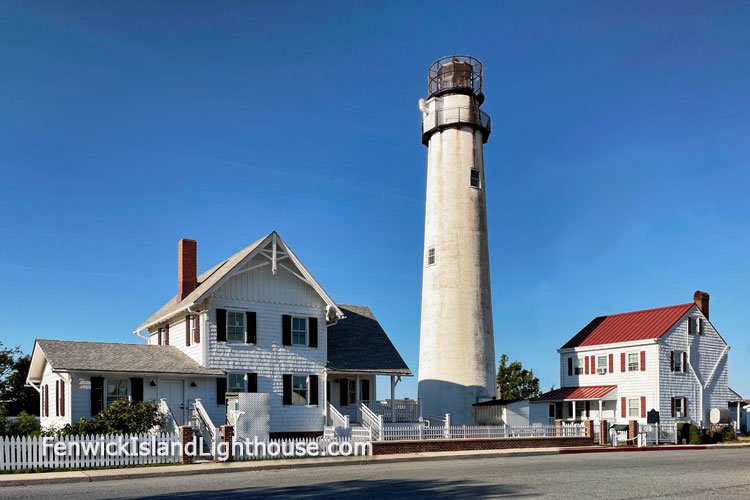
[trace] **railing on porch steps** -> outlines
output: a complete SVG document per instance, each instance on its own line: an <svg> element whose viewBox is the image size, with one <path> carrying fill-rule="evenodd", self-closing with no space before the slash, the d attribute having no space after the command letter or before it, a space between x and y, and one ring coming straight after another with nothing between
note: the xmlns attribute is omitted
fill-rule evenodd
<svg viewBox="0 0 750 500"><path fill-rule="evenodd" d="M193 421L193 427L204 441L204 452L208 451L210 455L215 450L218 443L219 435L218 429L213 423L205 408L202 404L200 399L196 398L192 409Z"/></svg>
<svg viewBox="0 0 750 500"><path fill-rule="evenodd" d="M371 433L371 438L375 440L380 440L383 427L383 423L384 419L382 415L376 415L364 402L360 402L360 410L362 425L370 429Z"/></svg>
<svg viewBox="0 0 750 500"><path fill-rule="evenodd" d="M159 404L159 409L162 414L165 415L164 424L164 431L168 433L178 433L179 429L178 425L174 416L166 401L166 398L161 398Z"/></svg>
<svg viewBox="0 0 750 500"><path fill-rule="evenodd" d="M350 426L350 420L348 415L344 415L334 406L330 403L331 402L327 403L328 415L328 425L337 428L348 429Z"/></svg>

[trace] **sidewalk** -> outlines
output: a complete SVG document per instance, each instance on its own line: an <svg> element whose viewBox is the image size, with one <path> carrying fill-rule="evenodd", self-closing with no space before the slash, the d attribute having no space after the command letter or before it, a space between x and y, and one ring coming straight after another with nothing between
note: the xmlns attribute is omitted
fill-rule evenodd
<svg viewBox="0 0 750 500"><path fill-rule="evenodd" d="M15 474L0 474L0 487L116 480L154 478L167 476L259 471L284 469L357 465L398 463L402 462L492 458L587 453L693 450L701 450L719 448L750 448L750 444L718 444L694 446L653 446L645 448L615 448L598 446L575 448L539 448L492 450L482 450L383 455L366 457L329 457L298 459L285 459L223 463L209 462L187 465L76 471Z"/></svg>

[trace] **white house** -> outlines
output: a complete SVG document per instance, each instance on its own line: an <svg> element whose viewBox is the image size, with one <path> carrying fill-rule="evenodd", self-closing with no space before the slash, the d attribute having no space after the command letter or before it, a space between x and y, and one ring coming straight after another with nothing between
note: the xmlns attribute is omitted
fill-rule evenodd
<svg viewBox="0 0 750 500"><path fill-rule="evenodd" d="M690 421L700 426L708 425L708 414L711 408L726 408L738 398L728 387L728 345L709 320L709 293L696 291L693 302L668 307L597 317L559 349L561 388L544 394L530 402L530 421L547 423L555 419L606 420L611 423L624 423L630 420L647 421L647 412L658 410L661 422Z"/></svg>
<svg viewBox="0 0 750 500"><path fill-rule="evenodd" d="M165 400L178 425L195 420L200 406L216 426L226 423L226 393L259 392L270 393L270 430L272 436L319 435L333 413L351 414L351 421L357 421L359 403L375 400L377 375L391 377L391 400L399 377L412 374L368 307L337 305L275 231L198 276L196 242L184 239L179 242L178 293L134 331L146 340L146 344L126 344L36 340L27 383L39 390L42 427L57 427L84 417L90 418L118 398Z"/></svg>

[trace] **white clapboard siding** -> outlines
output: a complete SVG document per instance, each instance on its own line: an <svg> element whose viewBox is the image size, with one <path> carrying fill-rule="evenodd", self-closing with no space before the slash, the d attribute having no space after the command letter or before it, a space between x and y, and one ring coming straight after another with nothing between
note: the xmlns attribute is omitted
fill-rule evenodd
<svg viewBox="0 0 750 500"><path fill-rule="evenodd" d="M11 437L0 437L0 470L15 470L49 468L87 468L109 466L118 466L180 462L181 456L179 446L180 440L178 434L167 434L163 434L66 436L48 438L47 444L62 443L66 445L66 450L71 449L72 453L66 453L60 456L55 455L49 446L45 449L45 438L37 436ZM141 456L137 453L142 442L148 442L152 450L151 455ZM129 455L121 455L119 451L119 444L129 442ZM118 445L114 454L107 454L106 446L111 443ZM157 455L157 446L167 446L167 456Z"/></svg>

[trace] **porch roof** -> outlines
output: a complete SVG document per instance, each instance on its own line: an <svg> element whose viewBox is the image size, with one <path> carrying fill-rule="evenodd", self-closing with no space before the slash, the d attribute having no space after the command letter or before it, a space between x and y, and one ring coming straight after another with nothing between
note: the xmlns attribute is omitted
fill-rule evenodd
<svg viewBox="0 0 750 500"><path fill-rule="evenodd" d="M615 385L603 385L599 386L573 387L560 388L546 393L531 401L556 401L579 400L596 400L601 399L606 395L618 387Z"/></svg>
<svg viewBox="0 0 750 500"><path fill-rule="evenodd" d="M50 365L53 371L69 372L73 371L100 372L171 374L218 376L225 375L221 370L202 367L191 358L173 346L96 342L45 340L36 340L32 355L31 364L27 381L36 382L41 380L44 367L44 359Z"/></svg>
<svg viewBox="0 0 750 500"><path fill-rule="evenodd" d="M400 375L411 376L412 373L369 308L365 306L339 305L346 317L335 324L328 327L327 354L327 370L335 372L353 372L389 375Z"/></svg>

